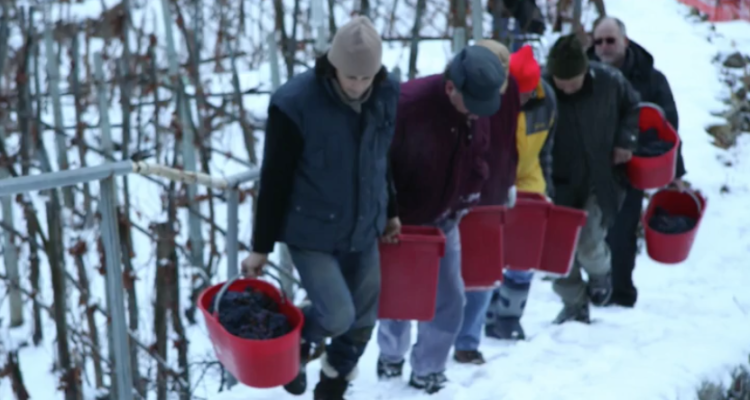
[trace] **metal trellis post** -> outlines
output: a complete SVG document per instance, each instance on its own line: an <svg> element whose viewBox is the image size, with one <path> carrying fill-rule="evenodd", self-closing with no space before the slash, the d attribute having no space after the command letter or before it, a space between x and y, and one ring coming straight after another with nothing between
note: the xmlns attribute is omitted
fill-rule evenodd
<svg viewBox="0 0 750 400"><path fill-rule="evenodd" d="M484 11L482 5L482 0L471 0L471 6L472 32L473 40L476 42L483 39L483 21Z"/></svg>
<svg viewBox="0 0 750 400"><path fill-rule="evenodd" d="M106 289L111 320L112 344L111 349L114 353L117 400L133 400L133 383L129 347L129 339L125 317L125 311L122 278L120 240L117 225L115 187L115 179L113 175L100 181L100 197L101 231L102 241L105 253L106 271Z"/></svg>
<svg viewBox="0 0 750 400"><path fill-rule="evenodd" d="M179 73L179 67L174 35L172 14L168 0L161 0L167 48L170 79L177 79L177 85L179 92L176 97L178 102L177 107L182 129L182 163L185 171L197 171L194 141L193 122L188 111L189 100L186 92L184 83ZM188 216L189 234L192 264L203 271L204 267L203 252L204 246L199 209L196 203L197 186L193 184L187 185L188 205L189 212Z"/></svg>

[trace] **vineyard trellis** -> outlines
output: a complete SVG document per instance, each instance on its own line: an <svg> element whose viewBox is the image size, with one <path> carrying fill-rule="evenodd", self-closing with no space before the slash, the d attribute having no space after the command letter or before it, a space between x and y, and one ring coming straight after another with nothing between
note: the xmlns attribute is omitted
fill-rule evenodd
<svg viewBox="0 0 750 400"><path fill-rule="evenodd" d="M4 2L0 6L0 190L2 249L0 284L7 292L8 321L0 320L2 328L28 329L29 334L21 343L0 342L0 378L7 377L17 398L29 399L20 366L24 361L20 347L53 343L45 328L54 326L56 351L53 366L66 400L82 400L85 386L102 399L142 398L155 391L157 398L200 399L199 388L209 371L220 371L212 354L190 354L191 329L197 324L195 301L205 287L237 272L239 252L250 250L241 222L251 219L238 209L258 192L257 184L240 187L239 183L258 181L258 145L264 117L253 104L264 101L285 79L311 66L312 57L323 52L344 16L356 13L369 15L381 30L386 44L409 52L406 78L418 76L417 61L420 41L444 41L457 50L467 43L468 31L475 40L484 36L486 15L483 0L395 0L391 2L363 0L284 0L260 1L123 0L91 16L91 2ZM268 68L269 82L249 78L249 72ZM290 273L292 265L282 247L279 268ZM281 272L285 292L291 293L294 284ZM144 198L159 203L155 210L143 209ZM227 376L215 390L235 383ZM136 262L140 257L151 263L149 269ZM153 274L153 283L143 282Z"/></svg>

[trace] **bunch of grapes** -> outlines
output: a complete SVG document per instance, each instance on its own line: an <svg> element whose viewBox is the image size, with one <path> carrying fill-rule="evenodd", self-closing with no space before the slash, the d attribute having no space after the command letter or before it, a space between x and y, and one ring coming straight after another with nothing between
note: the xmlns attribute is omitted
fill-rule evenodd
<svg viewBox="0 0 750 400"><path fill-rule="evenodd" d="M248 288L243 292L227 291L220 300L219 311L219 322L231 334L245 339L258 340L269 340L285 335L291 331L291 327L286 316L279 312L279 305L271 298L265 294L252 288ZM211 302L209 312L213 313L214 298Z"/></svg>

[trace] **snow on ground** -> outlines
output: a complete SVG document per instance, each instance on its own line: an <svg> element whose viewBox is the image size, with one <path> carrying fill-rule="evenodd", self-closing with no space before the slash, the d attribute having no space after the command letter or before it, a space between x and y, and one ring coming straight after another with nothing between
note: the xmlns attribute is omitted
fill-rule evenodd
<svg viewBox="0 0 750 400"><path fill-rule="evenodd" d="M376 342L371 343L361 363L362 373L351 390L351 400L395 399L480 400L589 399L691 399L695 388L703 378L723 378L730 367L747 360L750 344L750 277L744 266L750 250L750 216L745 210L750 186L750 135L741 136L737 147L725 152L709 145L710 138L702 128L715 120L709 113L723 108L720 99L726 93L711 62L717 52L750 45L750 23L721 23L713 33L707 23L696 24L686 20L687 8L671 0L607 0L608 12L625 20L630 36L654 54L657 66L668 76L678 103L689 180L709 197L709 206L689 260L678 266L662 266L641 255L635 278L641 294L637 309L592 309L596 324L587 327L574 324L559 327L549 324L561 307L548 282L538 280L534 285L524 322L531 341L511 345L487 340L482 347L489 362L484 367L449 365L450 388L434 396L419 395L399 383L378 384L375 379ZM45 341L41 347L24 347L20 352L23 374L33 399L53 399L62 395L55 391L56 379L50 372L51 362L55 357L54 326L45 326ZM136 256L134 262L139 278L138 295L141 306L139 337L146 343L153 341L152 312L154 270L153 245L147 237L135 232ZM232 391L216 394L220 382L215 368L201 378L198 365L191 379L198 382L195 395L216 400L253 399L283 400L295 398L278 389L260 390L237 386ZM153 220L164 220L159 188L139 177L132 177L132 204L141 216L135 222L145 226ZM422 42L417 66L421 75L441 72L450 53L449 42ZM215 360L201 317L196 325L188 329L192 362ZM236 125L216 135L213 147L244 154L244 144ZM242 89L269 84L267 63L254 72L248 72L246 60L240 63ZM383 62L389 67L399 66L404 73L408 70L408 47L390 42ZM29 325L0 336L0 352L29 340ZM210 165L214 174L232 175L245 167L215 154ZM249 203L241 205L240 242L250 242ZM261 117L265 112L267 96L245 96L245 106ZM211 90L227 90L228 74L212 74ZM98 15L99 1L87 5L75 4L77 15ZM408 32L411 16L398 11L396 34ZM432 15L426 34L438 34L443 21ZM159 25L161 21L160 4L155 3L146 14ZM13 397L7 380L0 380L0 399ZM314 362L310 367L310 389L316 383L319 366ZM225 227L226 207L216 206L216 219ZM103 303L103 278L96 277L94 290ZM119 107L113 107L109 114L113 124L120 122ZM83 232L92 249L96 232ZM43 285L49 282L48 268L43 264ZM220 280L224 277L225 263L222 259L218 268ZM100 322L100 336L104 344L105 322ZM38 203L39 217L44 222L43 203ZM51 150L52 134L46 134L47 147ZM217 240L218 249L224 249L223 236ZM89 163L101 162L100 158L90 155ZM91 276L98 261L90 260ZM50 304L51 294L45 291L45 303ZM730 189L726 194L719 193L724 184ZM66 126L74 122L66 112ZM51 113L45 113L45 121L51 121ZM25 260L28 254L20 253L19 259ZM185 243L184 232L177 242ZM119 139L119 129L112 132ZM732 168L723 166L731 160Z"/></svg>
<svg viewBox="0 0 750 400"><path fill-rule="evenodd" d="M639 258L635 279L641 295L636 309L592 309L595 325L552 326L550 322L561 306L547 281L535 281L524 321L530 341L513 345L487 340L481 346L489 362L481 367L450 364L447 373L452 382L447 389L433 396L422 395L406 387L405 382L379 384L374 375L378 351L376 342L371 342L360 364L361 372L350 393L350 400L395 399L475 400L622 399L692 399L702 379L725 379L730 369L746 360L750 350L750 277L746 261L750 253L750 212L746 211L750 190L750 135L740 137L737 147L725 152L710 145L711 138L704 130L705 125L716 122L709 112L723 109L720 99L723 89L711 60L719 50L728 51L732 38L739 47L750 40L750 25L743 22L717 25L724 37L708 42L708 25L687 22L687 8L671 0L608 0L607 12L624 20L630 36L656 56L656 64L668 77L677 101L688 172L686 179L708 196L708 207L689 259L681 265L665 266L652 261L643 253ZM281 389L261 390L238 387L214 398L218 400L248 399L293 399ZM424 43L420 49L420 63L436 72L441 70L445 60L443 48ZM316 362L310 366L310 388L317 380L319 366ZM726 194L719 193L724 184L730 188ZM724 166L723 160L732 160L732 168Z"/></svg>

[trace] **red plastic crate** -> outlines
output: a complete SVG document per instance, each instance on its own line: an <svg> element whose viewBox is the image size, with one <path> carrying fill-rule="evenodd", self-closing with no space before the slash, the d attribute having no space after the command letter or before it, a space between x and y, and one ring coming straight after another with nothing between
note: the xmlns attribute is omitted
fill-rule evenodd
<svg viewBox="0 0 750 400"><path fill-rule="evenodd" d="M504 222L504 260L507 267L517 270L523 270L538 269L541 263L548 216L552 204L547 201L545 196L536 193L526 192L518 192L518 196L515 206L506 211Z"/></svg>
<svg viewBox="0 0 750 400"><path fill-rule="evenodd" d="M494 286L503 279L504 259L503 246L505 206L481 206L473 209L463 218L460 224L462 275L466 289L479 288L488 288Z"/></svg>
<svg viewBox="0 0 750 400"><path fill-rule="evenodd" d="M430 321L434 318L440 262L445 253L445 236L440 229L433 227L404 226L398 243L394 244L380 243L381 272L381 289L379 307L379 319L385 319Z"/></svg>
<svg viewBox="0 0 750 400"><path fill-rule="evenodd" d="M574 260L577 244L581 229L585 225L587 218L587 214L585 211L561 206L553 206L550 210L545 234L543 254L539 269L541 271L560 276L566 276L569 272Z"/></svg>

